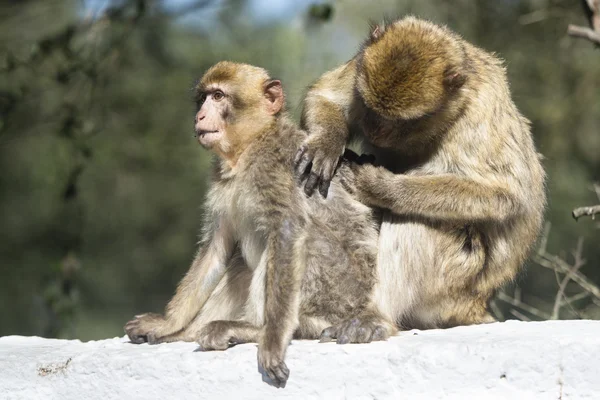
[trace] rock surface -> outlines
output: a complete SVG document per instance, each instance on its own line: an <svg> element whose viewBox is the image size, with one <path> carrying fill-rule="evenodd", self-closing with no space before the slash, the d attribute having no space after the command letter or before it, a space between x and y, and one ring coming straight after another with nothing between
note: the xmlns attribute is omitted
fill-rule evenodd
<svg viewBox="0 0 600 400"><path fill-rule="evenodd" d="M505 323L437 330L403 332L388 341L361 345L320 344L312 341L294 341L289 348L286 361L292 373L285 388L272 387L258 371L255 344L240 345L223 352L199 352L195 343L175 343L152 346L131 344L124 338L87 342L45 339L34 337L9 336L0 338L0 399L220 399L471 399L600 399L600 321L569 321L523 322L510 321Z"/></svg>

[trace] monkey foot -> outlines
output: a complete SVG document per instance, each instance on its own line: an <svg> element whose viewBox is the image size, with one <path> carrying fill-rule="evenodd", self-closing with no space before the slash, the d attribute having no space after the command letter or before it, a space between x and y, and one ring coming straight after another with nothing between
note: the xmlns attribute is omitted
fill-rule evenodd
<svg viewBox="0 0 600 400"><path fill-rule="evenodd" d="M129 338L132 343L139 344L147 342L150 344L156 344L161 343L160 337L157 337L155 333L157 327L164 324L165 320L162 315L153 313L146 313L148 314L137 315L125 325L124 329Z"/></svg>
<svg viewBox="0 0 600 400"><path fill-rule="evenodd" d="M237 340L233 336L233 329L236 325L235 321L227 321L220 320L216 321L213 321L209 323L204 327L201 330L196 341L204 351L215 350L226 350L231 345L237 344Z"/></svg>
<svg viewBox="0 0 600 400"><path fill-rule="evenodd" d="M358 343L368 343L372 341L380 341L385 340L391 335L392 331L390 324L381 318L368 316L369 317L358 317L343 321L336 325L330 327L323 330L320 336L320 342L329 342L335 340L337 344Z"/></svg>

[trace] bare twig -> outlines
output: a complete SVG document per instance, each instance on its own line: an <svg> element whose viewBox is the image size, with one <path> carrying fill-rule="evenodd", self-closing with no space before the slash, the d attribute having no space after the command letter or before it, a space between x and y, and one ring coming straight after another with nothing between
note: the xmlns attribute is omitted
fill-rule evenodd
<svg viewBox="0 0 600 400"><path fill-rule="evenodd" d="M584 38L600 46L600 0L585 0L583 3L585 14L591 28L574 25L569 25L567 31L568 35L575 37Z"/></svg>
<svg viewBox="0 0 600 400"><path fill-rule="evenodd" d="M574 302L584 299L592 295L591 294L590 292L585 291L580 293L579 293L570 297L564 297L561 301L561 307L565 305L570 305Z"/></svg>
<svg viewBox="0 0 600 400"><path fill-rule="evenodd" d="M493 313L497 320L501 321L505 320L505 317L502 311L494 299L490 303L490 307Z"/></svg>
<svg viewBox="0 0 600 400"><path fill-rule="evenodd" d="M522 321L531 321L531 319L522 313L515 309L511 309L510 312L511 314L517 318Z"/></svg>
<svg viewBox="0 0 600 400"><path fill-rule="evenodd" d="M559 317L562 300L564 296L564 293L568 284L571 280L574 273L576 273L584 264L585 266L585 261L582 257L583 247L583 238L579 238L576 250L573 252L574 260L575 258L573 265L565 275L563 279L559 283L559 289L556 295L552 313L551 319L558 319Z"/></svg>
<svg viewBox="0 0 600 400"><path fill-rule="evenodd" d="M600 205L594 205L596 206L581 207L577 208L572 211L573 218L576 220L581 217L584 216L591 216L593 220L594 218L595 220L595 215L600 213Z"/></svg>
<svg viewBox="0 0 600 400"><path fill-rule="evenodd" d="M575 25L569 25L567 30L567 34L574 37L583 38L588 40L596 44L600 45L600 33L598 33L589 28Z"/></svg>
<svg viewBox="0 0 600 400"><path fill-rule="evenodd" d="M547 9L542 9L540 10L536 10L532 12L525 14L521 15L518 20L521 25L527 25L539 22L545 20L549 17L549 13Z"/></svg>
<svg viewBox="0 0 600 400"><path fill-rule="evenodd" d="M550 318L550 315L538 309L523 302L519 299L508 296L505 292L498 292L498 299L506 302L527 312L528 313L533 315L541 319L545 320Z"/></svg>
<svg viewBox="0 0 600 400"><path fill-rule="evenodd" d="M548 239L551 228L551 224L549 221L545 223L540 240L540 243L537 254L540 255L545 254L546 252Z"/></svg>
<svg viewBox="0 0 600 400"><path fill-rule="evenodd" d="M571 266L559 257L546 253L541 256L535 254L533 258L534 262L543 267L566 274L570 272ZM572 274L571 279L595 297L600 300L600 288L578 271L577 271Z"/></svg>

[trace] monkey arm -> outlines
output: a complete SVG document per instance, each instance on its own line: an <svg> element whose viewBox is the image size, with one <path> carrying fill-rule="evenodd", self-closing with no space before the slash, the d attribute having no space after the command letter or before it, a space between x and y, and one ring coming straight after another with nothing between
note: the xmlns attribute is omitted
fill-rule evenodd
<svg viewBox="0 0 600 400"><path fill-rule="evenodd" d="M199 312L225 273L226 262L230 258L235 244L232 236L230 226L221 220L211 222L205 233L199 250L189 270L178 286L176 293L167 306L165 315L166 323L157 335L161 336L174 333L186 327Z"/></svg>
<svg viewBox="0 0 600 400"><path fill-rule="evenodd" d="M354 166L356 173L356 181L355 185L357 193L363 202L369 205L388 209L397 214L412 215L420 215L427 218L462 221L484 221L488 220L503 221L517 215L521 212L523 205L507 186L496 183L482 183L463 177L455 175L438 175L422 176L394 174L388 170L370 165Z"/></svg>
<svg viewBox="0 0 600 400"><path fill-rule="evenodd" d="M298 325L298 318L300 303L300 295L303 267L299 260L295 246L297 224L286 217L282 222L281 226L269 235L267 250L265 313L265 325L259 343L258 361L270 378L280 383L285 382L289 373L284 361L286 349Z"/></svg>
<svg viewBox="0 0 600 400"><path fill-rule="evenodd" d="M301 127L309 132L309 136L301 146L297 153L294 161L297 174L308 177L305 184L305 193L310 196L318 186L321 194L325 197L339 159L343 153L349 137L348 122L349 109L353 98L356 69L354 59L332 71L325 73L309 90L305 99L301 121Z"/></svg>

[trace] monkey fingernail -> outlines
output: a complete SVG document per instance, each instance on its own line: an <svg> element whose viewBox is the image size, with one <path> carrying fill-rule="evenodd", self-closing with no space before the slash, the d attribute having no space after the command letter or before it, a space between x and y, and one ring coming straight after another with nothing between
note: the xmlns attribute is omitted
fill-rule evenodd
<svg viewBox="0 0 600 400"><path fill-rule="evenodd" d="M312 172L311 173L305 185L305 193L307 196L311 196L314 192L314 191L317 186L319 177L316 173Z"/></svg>
<svg viewBox="0 0 600 400"><path fill-rule="evenodd" d="M306 149L305 146L302 146L297 152L294 158L293 164L297 166L301 159Z"/></svg>

